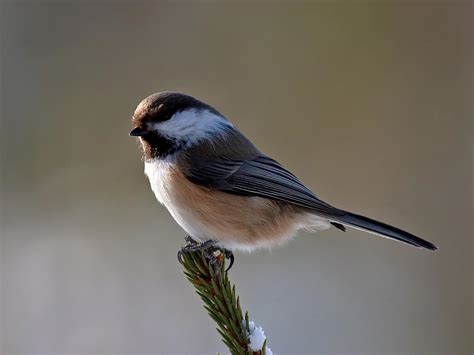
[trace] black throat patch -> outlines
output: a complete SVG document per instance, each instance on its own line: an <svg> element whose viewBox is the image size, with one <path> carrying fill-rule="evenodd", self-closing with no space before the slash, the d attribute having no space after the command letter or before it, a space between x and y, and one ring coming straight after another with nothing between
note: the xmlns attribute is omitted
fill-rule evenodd
<svg viewBox="0 0 474 355"><path fill-rule="evenodd" d="M141 137L144 156L146 160L154 159L159 158L165 158L179 150L182 146L184 144L176 139L167 137L157 132L150 132L145 135Z"/></svg>

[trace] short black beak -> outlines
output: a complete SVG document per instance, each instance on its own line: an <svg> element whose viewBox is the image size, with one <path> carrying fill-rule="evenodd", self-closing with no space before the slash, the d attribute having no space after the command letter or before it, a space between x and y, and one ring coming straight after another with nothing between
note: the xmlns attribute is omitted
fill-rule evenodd
<svg viewBox="0 0 474 355"><path fill-rule="evenodd" d="M139 127L137 127L133 129L129 134L131 136L142 136L146 134L147 132L147 131Z"/></svg>

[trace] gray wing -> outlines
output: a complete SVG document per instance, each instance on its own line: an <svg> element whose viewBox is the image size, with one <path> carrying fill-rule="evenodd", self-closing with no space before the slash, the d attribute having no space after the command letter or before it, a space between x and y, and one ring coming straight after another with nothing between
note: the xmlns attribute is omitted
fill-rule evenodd
<svg viewBox="0 0 474 355"><path fill-rule="evenodd" d="M310 209L323 215L332 216L340 214L341 211L320 200L291 173L282 167L279 163L272 159L262 155L260 155L252 159L246 160L240 160L222 159L199 163L190 164L185 174L188 179L192 182L199 185L220 190L224 192L245 196L255 196L267 198L285 202L302 207Z"/></svg>

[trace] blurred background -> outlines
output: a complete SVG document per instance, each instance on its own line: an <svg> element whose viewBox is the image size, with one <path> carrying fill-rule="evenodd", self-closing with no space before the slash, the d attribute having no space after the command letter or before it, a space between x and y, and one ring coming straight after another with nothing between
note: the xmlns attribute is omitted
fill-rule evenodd
<svg viewBox="0 0 474 355"><path fill-rule="evenodd" d="M470 354L474 351L473 312L473 6L472 2L297 3L194 3L85 1L29 2L1 2L1 218L1 352L5 354L113 354L213 354L226 351L200 301L183 276L175 254L183 242L183 232L155 199L145 178L138 143L128 136L131 114L140 100L155 91L172 90L191 94L218 108L263 150L289 168L323 199L340 207L394 224L436 243L441 249L434 254L351 230L344 233L334 229L313 235L303 233L283 248L251 254L238 254L231 276L251 317L265 329L273 353L352 354Z"/></svg>

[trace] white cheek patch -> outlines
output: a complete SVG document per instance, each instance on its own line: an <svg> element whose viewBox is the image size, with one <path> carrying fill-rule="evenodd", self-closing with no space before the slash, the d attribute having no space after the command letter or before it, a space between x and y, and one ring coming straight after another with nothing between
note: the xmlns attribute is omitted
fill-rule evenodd
<svg viewBox="0 0 474 355"><path fill-rule="evenodd" d="M223 117L208 110L188 109L174 114L169 120L154 124L153 128L157 130L162 134L166 136L180 140L184 140L188 145L204 139L210 138L217 135L225 133L229 128L233 128L233 125Z"/></svg>

